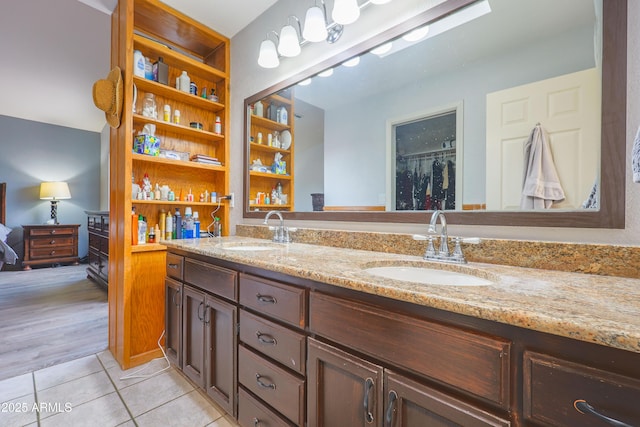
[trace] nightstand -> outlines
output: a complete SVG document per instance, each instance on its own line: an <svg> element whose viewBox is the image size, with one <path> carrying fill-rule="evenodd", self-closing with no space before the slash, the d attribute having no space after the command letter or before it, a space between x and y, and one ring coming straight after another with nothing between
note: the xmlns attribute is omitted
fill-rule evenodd
<svg viewBox="0 0 640 427"><path fill-rule="evenodd" d="M24 255L23 266L23 270L31 270L31 265L42 264L71 263L79 264L78 249L78 236L79 224L59 224L55 225L45 224L43 225L23 225Z"/></svg>

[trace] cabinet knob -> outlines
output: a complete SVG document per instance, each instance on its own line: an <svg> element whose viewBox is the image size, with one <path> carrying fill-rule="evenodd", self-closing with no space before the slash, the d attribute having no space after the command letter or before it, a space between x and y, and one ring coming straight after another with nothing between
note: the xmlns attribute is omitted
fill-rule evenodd
<svg viewBox="0 0 640 427"><path fill-rule="evenodd" d="M55 228L54 230L52 230L51 229L50 234L55 234L56 232Z"/></svg>
<svg viewBox="0 0 640 427"><path fill-rule="evenodd" d="M50 253L50 255L54 255L56 251L54 250L53 249Z"/></svg>
<svg viewBox="0 0 640 427"><path fill-rule="evenodd" d="M57 242L55 240L51 240L50 243L52 245L53 245Z"/></svg>

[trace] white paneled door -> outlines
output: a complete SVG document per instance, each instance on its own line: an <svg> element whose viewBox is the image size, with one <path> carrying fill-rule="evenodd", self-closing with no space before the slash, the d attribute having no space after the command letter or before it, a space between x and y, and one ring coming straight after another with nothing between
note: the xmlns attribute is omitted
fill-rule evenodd
<svg viewBox="0 0 640 427"><path fill-rule="evenodd" d="M601 129L601 98L600 71L595 68L487 94L487 105L486 141L487 149L486 164L487 210L513 210L520 209L524 164L524 144L536 124L540 123L548 134L555 165L566 196L565 201L553 204L554 209L578 209L588 197L599 172Z"/></svg>

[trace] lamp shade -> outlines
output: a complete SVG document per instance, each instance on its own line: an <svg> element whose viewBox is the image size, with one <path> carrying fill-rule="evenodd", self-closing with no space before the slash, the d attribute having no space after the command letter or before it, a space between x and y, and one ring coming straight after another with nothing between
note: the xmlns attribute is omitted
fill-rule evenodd
<svg viewBox="0 0 640 427"><path fill-rule="evenodd" d="M70 199L71 196L67 182L42 182L40 185L40 199L47 200L53 200Z"/></svg>
<svg viewBox="0 0 640 427"><path fill-rule="evenodd" d="M305 18L303 33L303 38L310 42L320 42L325 40L328 34L326 27L326 23L323 10L317 6L313 6L307 10Z"/></svg>
<svg viewBox="0 0 640 427"><path fill-rule="evenodd" d="M332 13L332 17L335 22L342 25L346 25L350 24L354 22L359 18L360 14L360 9L357 0L335 0L333 9Z"/></svg>
<svg viewBox="0 0 640 427"><path fill-rule="evenodd" d="M258 62L259 65L264 68L274 68L278 67L279 63L278 54L276 50L276 47L273 41L266 39L261 43L260 48Z"/></svg>
<svg viewBox="0 0 640 427"><path fill-rule="evenodd" d="M300 54L301 50L298 35L295 28L291 25L285 25L282 29L280 34L278 48L278 52L283 56L288 57L294 57Z"/></svg>

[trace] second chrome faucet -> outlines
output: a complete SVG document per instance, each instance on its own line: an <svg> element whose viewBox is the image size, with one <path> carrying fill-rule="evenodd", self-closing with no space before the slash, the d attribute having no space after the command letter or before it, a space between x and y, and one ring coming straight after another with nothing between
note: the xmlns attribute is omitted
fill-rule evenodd
<svg viewBox="0 0 640 427"><path fill-rule="evenodd" d="M437 210L432 214L429 224L427 236L418 235L414 235L414 239L419 240L427 240L427 246L423 259L428 260L455 263L467 263L462 251L461 244L463 241L469 243L479 243L480 240L476 238L464 239L457 237L454 239L455 245L452 252L449 251L447 224L444 212ZM440 222L441 226L439 246L436 251L433 234L437 234L437 223Z"/></svg>

